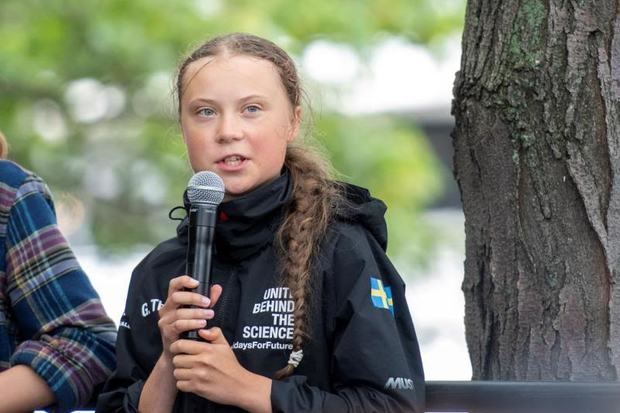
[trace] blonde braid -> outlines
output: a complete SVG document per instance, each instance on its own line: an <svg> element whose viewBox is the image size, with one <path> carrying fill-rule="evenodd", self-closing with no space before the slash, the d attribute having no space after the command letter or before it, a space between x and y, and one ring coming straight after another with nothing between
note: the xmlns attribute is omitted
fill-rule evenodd
<svg viewBox="0 0 620 413"><path fill-rule="evenodd" d="M338 185L330 179L327 164L317 152L309 148L289 147L285 162L293 183L293 201L277 234L278 245L280 246L280 261L285 284L289 289L295 304L294 315L293 353L300 354L305 339L309 337L308 320L309 301L311 294L312 256L318 252L322 238L339 202L340 192ZM274 375L277 380L293 374L295 362L290 362Z"/></svg>

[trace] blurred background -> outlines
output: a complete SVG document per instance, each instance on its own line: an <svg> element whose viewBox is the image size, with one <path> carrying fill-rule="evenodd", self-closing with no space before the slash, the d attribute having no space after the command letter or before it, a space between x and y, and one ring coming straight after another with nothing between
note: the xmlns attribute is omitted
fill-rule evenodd
<svg viewBox="0 0 620 413"><path fill-rule="evenodd" d="M296 59L309 100L305 109L305 138L326 150L341 179L366 187L388 204L389 254L408 285L408 298L420 341L427 379L469 380L471 373L464 337L462 295L460 289L464 251L463 219L458 191L451 172L452 153L450 104L453 79L460 63L460 40L466 0L308 0L301 2L278 0L249 1L245 0L1 0L0 7L0 127L10 142L9 157L44 177L54 194L59 221L114 321L120 320L132 267L156 244L174 235L176 222L168 219L168 211L181 203L181 195L192 172L188 165L173 103L173 84L177 65L192 49L213 35L235 31L251 32L275 41Z"/></svg>

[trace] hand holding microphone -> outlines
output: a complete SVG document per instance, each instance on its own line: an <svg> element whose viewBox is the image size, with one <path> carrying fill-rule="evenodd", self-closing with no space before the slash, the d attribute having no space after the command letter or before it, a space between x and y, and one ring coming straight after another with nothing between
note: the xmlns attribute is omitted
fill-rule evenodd
<svg viewBox="0 0 620 413"><path fill-rule="evenodd" d="M206 326L206 320L214 318L212 307L221 293L221 287L215 285L209 292L209 284L211 269L211 254L214 228L216 220L216 210L224 195L224 184L220 177L211 172L199 172L192 177L188 184L187 191L190 202L189 239L186 256L186 274L172 279L169 284L168 293L164 306L159 310L159 328L161 333L163 349L168 358L173 358L169 347L182 336L189 339L199 340L197 332Z"/></svg>
<svg viewBox="0 0 620 413"><path fill-rule="evenodd" d="M217 302L222 290L219 285L212 286L209 298L192 291L200 285L198 281L186 275L173 278L170 282L165 303L159 310L159 319L158 324L162 340L162 347L165 358L170 362L175 354L171 349L173 343L177 342L180 338L187 337L188 331L204 329L207 321L214 317L214 312L211 307Z"/></svg>
<svg viewBox="0 0 620 413"><path fill-rule="evenodd" d="M189 238L186 261L186 274L197 280L199 283L195 291L204 296L208 296L212 263L211 262L213 238L217 216L217 208L223 199L225 191L223 180L216 174L210 171L201 171L192 176L187 187L187 192L190 203L189 220ZM200 340L196 329L188 331L187 338Z"/></svg>

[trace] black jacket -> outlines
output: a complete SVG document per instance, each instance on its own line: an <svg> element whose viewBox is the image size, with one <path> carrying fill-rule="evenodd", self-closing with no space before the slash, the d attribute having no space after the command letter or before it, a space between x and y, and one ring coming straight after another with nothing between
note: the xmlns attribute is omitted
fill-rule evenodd
<svg viewBox="0 0 620 413"><path fill-rule="evenodd" d="M312 282L312 302L309 320L311 338L305 342L303 359L292 377L273 381L271 399L274 412L423 412L424 386L423 372L416 336L405 298L405 285L386 256L385 205L362 188L346 185L350 205L343 209L330 227L319 257L314 257L315 269ZM281 285L273 239L284 209L291 199L291 184L286 173L274 182L238 199L220 205L215 237L212 282L222 285L223 293L215 308L215 318L208 325L221 327L242 366L251 371L269 377L286 365L291 349L292 326L291 319L292 301ZM97 412L136 412L143 384L162 352L157 310L166 298L169 280L184 273L187 242L187 224L185 220L179 227L177 237L159 244L133 271L125 311L120 325L117 344L118 369L106 385L97 405ZM193 395L191 411L227 412L242 411L234 407L217 405ZM188 401L178 396L174 411L183 411L180 406Z"/></svg>

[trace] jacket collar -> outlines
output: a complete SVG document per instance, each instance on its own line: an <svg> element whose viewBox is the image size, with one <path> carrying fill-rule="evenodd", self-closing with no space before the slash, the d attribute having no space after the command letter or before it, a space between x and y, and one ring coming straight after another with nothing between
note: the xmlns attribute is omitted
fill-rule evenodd
<svg viewBox="0 0 620 413"><path fill-rule="evenodd" d="M272 243L277 229L281 221L285 208L292 198L292 183L288 171L284 170L282 174L273 181L260 187L241 197L220 204L217 211L218 214L214 238L214 252L220 258L226 261L244 259L256 253ZM188 218L184 218L177 228L177 236L183 244L187 244L188 226ZM189 200L184 192L184 202L185 210L189 211Z"/></svg>

